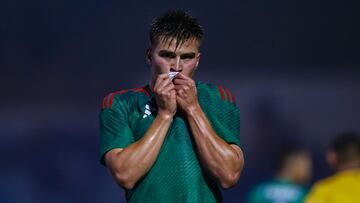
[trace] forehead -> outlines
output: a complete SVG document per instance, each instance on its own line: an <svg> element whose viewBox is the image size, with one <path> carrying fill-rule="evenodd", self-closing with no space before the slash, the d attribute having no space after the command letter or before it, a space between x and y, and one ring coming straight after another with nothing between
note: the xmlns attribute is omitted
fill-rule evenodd
<svg viewBox="0 0 360 203"><path fill-rule="evenodd" d="M154 43L153 48L156 50L166 50L174 52L198 52L199 48L199 42L197 39L193 38L191 38L177 45L177 39L175 38L166 38L162 37Z"/></svg>

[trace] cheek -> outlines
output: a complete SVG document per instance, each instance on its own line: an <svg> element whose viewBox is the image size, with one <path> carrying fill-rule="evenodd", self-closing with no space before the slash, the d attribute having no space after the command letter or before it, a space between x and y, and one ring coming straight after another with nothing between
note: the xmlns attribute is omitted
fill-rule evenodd
<svg viewBox="0 0 360 203"><path fill-rule="evenodd" d="M171 67L170 66L166 60L159 58L155 57L152 65L155 71L155 72L160 73L165 73L169 71L167 70Z"/></svg>
<svg viewBox="0 0 360 203"><path fill-rule="evenodd" d="M194 61L190 61L186 63L184 63L183 68L184 75L185 74L188 76L192 76L193 72L194 72L196 67L195 67L197 62L195 59Z"/></svg>

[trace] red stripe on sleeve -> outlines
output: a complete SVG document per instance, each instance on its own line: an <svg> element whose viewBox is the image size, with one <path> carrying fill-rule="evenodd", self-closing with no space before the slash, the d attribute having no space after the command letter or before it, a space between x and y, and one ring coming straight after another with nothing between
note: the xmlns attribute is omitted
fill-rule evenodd
<svg viewBox="0 0 360 203"><path fill-rule="evenodd" d="M233 92L232 94L231 92L232 98L232 103L235 103L234 96Z"/></svg>
<svg viewBox="0 0 360 203"><path fill-rule="evenodd" d="M143 92L144 93L148 96L150 96L150 95L146 89L145 87L140 87L142 88L137 88L131 89L132 91L137 92Z"/></svg>
<svg viewBox="0 0 360 203"><path fill-rule="evenodd" d="M109 98L110 96L110 100L108 105L108 108L112 108L112 105L114 97L118 94L122 94L128 91L129 90L121 90L110 94Z"/></svg>
<svg viewBox="0 0 360 203"><path fill-rule="evenodd" d="M108 96L107 98L107 96L103 98L102 104L102 108L103 110L106 106Z"/></svg>
<svg viewBox="0 0 360 203"><path fill-rule="evenodd" d="M147 96L151 96L150 95L146 89L145 87L140 87L142 88L136 88L128 90L122 90L114 92L110 94L108 95L110 96L105 97L103 101L103 105L102 103L103 108L112 108L112 106L114 98L116 95L125 93L129 91L140 92L144 92Z"/></svg>
<svg viewBox="0 0 360 203"><path fill-rule="evenodd" d="M115 93L111 93L109 96L110 100L108 103L108 106L106 107L111 108L112 107L113 97L114 99Z"/></svg>
<svg viewBox="0 0 360 203"><path fill-rule="evenodd" d="M134 92L144 92L144 90L142 89L133 89Z"/></svg>
<svg viewBox="0 0 360 203"><path fill-rule="evenodd" d="M228 90L229 89L225 89L227 97L229 102L231 101L230 98L230 94Z"/></svg>
<svg viewBox="0 0 360 203"><path fill-rule="evenodd" d="M122 90L118 91L112 93L114 94L122 94L128 91L129 90Z"/></svg>
<svg viewBox="0 0 360 203"><path fill-rule="evenodd" d="M224 99L225 101L225 97L223 91L220 86L217 86L221 95L223 101Z"/></svg>
<svg viewBox="0 0 360 203"><path fill-rule="evenodd" d="M136 92L141 92L143 88L132 88L134 89L130 89Z"/></svg>
<svg viewBox="0 0 360 203"><path fill-rule="evenodd" d="M148 96L150 96L150 95L144 86L142 89L144 93Z"/></svg>

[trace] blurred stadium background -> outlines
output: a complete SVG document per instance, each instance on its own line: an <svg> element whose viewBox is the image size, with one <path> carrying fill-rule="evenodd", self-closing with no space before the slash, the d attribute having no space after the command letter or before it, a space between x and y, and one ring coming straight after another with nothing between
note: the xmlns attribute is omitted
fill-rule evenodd
<svg viewBox="0 0 360 203"><path fill-rule="evenodd" d="M331 174L324 160L324 151L330 139L339 131L360 130L360 65L359 14L356 1L327 1L323 0L307 1L223 1L219 2L201 1L90 1L0 0L0 171L0 203L7 203L124 202L123 192L113 181L107 171L98 161L98 118L102 97L112 91L145 85L149 79L149 69L145 60L145 50L148 44L147 28L152 18L171 8L182 8L197 17L205 29L205 37L202 49L202 57L196 79L205 82L215 83L228 88L236 95L235 99L241 110L241 137L246 163L240 182L235 188L223 192L225 202L244 202L247 193L255 184L272 176L275 166L274 155L279 147L286 143L295 143L309 148L313 155L315 167L312 182Z"/></svg>

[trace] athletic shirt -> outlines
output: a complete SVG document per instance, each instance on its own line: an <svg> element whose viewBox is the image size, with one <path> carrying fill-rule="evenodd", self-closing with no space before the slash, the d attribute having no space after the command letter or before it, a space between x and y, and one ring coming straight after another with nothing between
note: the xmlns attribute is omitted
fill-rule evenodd
<svg viewBox="0 0 360 203"><path fill-rule="evenodd" d="M251 191L249 196L248 203L303 203L305 196L307 193L307 189L301 185L295 184L290 181L281 179L273 179L275 180L268 181L260 184Z"/></svg>
<svg viewBox="0 0 360 203"><path fill-rule="evenodd" d="M360 169L353 169L355 170L350 170L339 172L332 176L319 181L314 185L306 199L305 203L360 203Z"/></svg>
<svg viewBox="0 0 360 203"><path fill-rule="evenodd" d="M173 119L156 160L151 168L135 185L132 189L126 191L126 201L131 202L203 202L209 203L214 202L222 202L222 198L221 193L217 184L202 167L196 150L190 127L186 120L182 115L176 114ZM110 150L116 148L124 148L137 141L142 138L156 117L157 108L153 91L152 93L148 85L144 87L118 91L110 94L103 99L102 108L100 115L100 149L101 163L104 164L104 156ZM239 110L234 101L234 96L230 91L219 86L196 82L198 101L216 133L229 144L235 144L240 146L240 141L239 137L240 129L240 125Z"/></svg>

